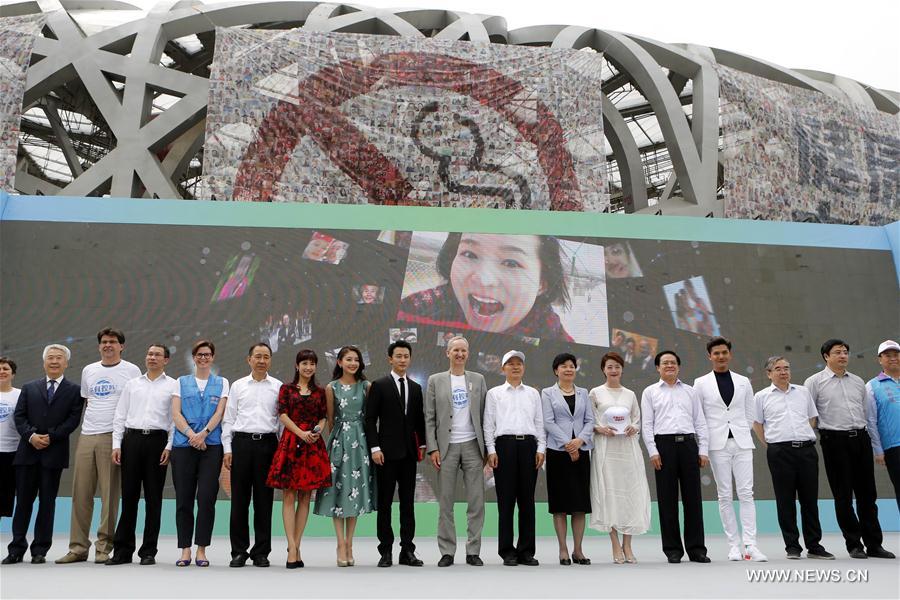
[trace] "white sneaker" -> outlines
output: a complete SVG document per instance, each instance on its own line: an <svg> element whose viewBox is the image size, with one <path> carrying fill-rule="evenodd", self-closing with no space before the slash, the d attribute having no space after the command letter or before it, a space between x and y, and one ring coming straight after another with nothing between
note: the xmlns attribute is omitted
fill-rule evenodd
<svg viewBox="0 0 900 600"><path fill-rule="evenodd" d="M748 545L746 548L746 555L747 559L756 562L767 562L768 560L766 556L754 545Z"/></svg>
<svg viewBox="0 0 900 600"><path fill-rule="evenodd" d="M731 546L727 557L729 561L742 561L744 557L743 556L741 550L736 546Z"/></svg>

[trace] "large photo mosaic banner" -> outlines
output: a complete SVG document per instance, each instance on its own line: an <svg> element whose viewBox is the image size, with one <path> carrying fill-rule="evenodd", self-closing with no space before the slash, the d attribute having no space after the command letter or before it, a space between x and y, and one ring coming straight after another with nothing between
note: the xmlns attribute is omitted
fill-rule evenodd
<svg viewBox="0 0 900 600"><path fill-rule="evenodd" d="M479 207L601 212L608 206L604 137L601 110L601 55L593 52L368 35L219 28L212 68L204 161L204 197L218 200Z"/></svg>
<svg viewBox="0 0 900 600"><path fill-rule="evenodd" d="M0 189L13 192L22 103L26 80L25 72L30 60L35 37L39 34L45 20L43 14L18 17L5 17L0 20Z"/></svg>
<svg viewBox="0 0 900 600"><path fill-rule="evenodd" d="M867 111L856 105L846 104L818 92L758 77L720 66L718 70L720 82L721 123L724 134L725 217L738 218L874 225L886 224L900 219L900 121L897 116L875 111Z"/></svg>

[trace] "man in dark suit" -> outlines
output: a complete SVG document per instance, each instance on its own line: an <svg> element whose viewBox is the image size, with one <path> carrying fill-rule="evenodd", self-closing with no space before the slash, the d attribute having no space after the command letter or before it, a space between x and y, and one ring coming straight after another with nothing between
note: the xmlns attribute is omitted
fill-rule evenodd
<svg viewBox="0 0 900 600"><path fill-rule="evenodd" d="M40 502L34 529L34 539L31 545L32 563L42 564L52 543L55 504L62 470L69 467L69 436L78 427L84 402L79 385L63 377L71 354L66 346L51 344L44 348L43 357L45 377L27 383L23 386L14 414L16 428L21 437L13 463L16 468L16 505L12 525L13 538L8 547L8 555L1 564L13 564L21 562L28 546L26 536L35 498L39 497Z"/></svg>
<svg viewBox="0 0 900 600"><path fill-rule="evenodd" d="M388 359L392 369L390 374L373 382L367 395L365 425L366 435L376 472L377 490L377 533L381 558L378 563L379 568L392 566L392 547L394 536L391 524L391 508L395 487L399 497L401 550L398 563L410 566L422 566L423 562L415 556L413 539L415 532L414 500L417 462L423 460L425 445L425 427L422 390L420 385L406 377L411 358L412 348L408 342L399 339L388 347Z"/></svg>

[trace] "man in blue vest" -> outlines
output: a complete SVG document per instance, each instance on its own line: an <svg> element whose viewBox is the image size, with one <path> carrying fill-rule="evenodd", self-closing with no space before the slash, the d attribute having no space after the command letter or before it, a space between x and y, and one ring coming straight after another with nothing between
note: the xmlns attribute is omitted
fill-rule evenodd
<svg viewBox="0 0 900 600"><path fill-rule="evenodd" d="M867 396L867 405L866 410L867 424L876 464L886 467L894 489L897 502L900 509L900 344L892 340L886 340L878 346L878 359L883 371L866 384Z"/></svg>

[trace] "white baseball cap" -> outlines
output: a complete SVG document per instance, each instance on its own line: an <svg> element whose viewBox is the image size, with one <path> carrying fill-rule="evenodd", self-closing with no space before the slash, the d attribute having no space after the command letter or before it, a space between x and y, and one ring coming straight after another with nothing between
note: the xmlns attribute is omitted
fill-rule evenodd
<svg viewBox="0 0 900 600"><path fill-rule="evenodd" d="M505 353L502 359L501 367L505 365L510 359L514 357L518 357L524 364L525 360L525 355L520 351L512 350Z"/></svg>
<svg viewBox="0 0 900 600"><path fill-rule="evenodd" d="M879 345L877 354L880 356L882 353L888 350L895 350L900 351L900 344L893 340L886 340ZM504 363L506 359L504 356Z"/></svg>

